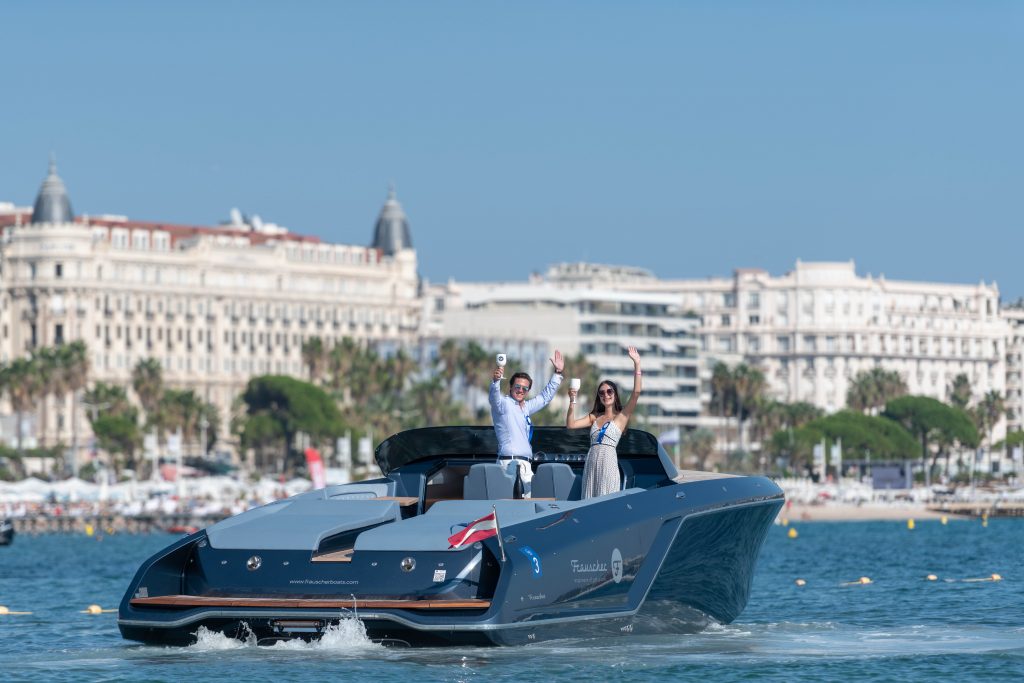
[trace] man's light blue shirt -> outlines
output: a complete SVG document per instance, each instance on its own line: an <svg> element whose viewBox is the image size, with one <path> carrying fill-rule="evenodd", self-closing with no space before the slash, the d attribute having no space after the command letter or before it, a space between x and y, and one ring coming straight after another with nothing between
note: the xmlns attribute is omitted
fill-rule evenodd
<svg viewBox="0 0 1024 683"><path fill-rule="evenodd" d="M492 381L489 394L492 419L498 444L498 456L516 456L532 458L533 453L529 437L531 429L526 417L546 407L556 394L563 375L554 374L540 394L526 401L522 406L510 396L501 394L500 380Z"/></svg>

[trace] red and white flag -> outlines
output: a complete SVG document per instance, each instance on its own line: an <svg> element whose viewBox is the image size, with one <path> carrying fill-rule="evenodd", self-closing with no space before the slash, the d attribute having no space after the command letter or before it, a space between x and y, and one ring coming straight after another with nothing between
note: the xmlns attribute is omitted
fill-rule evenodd
<svg viewBox="0 0 1024 683"><path fill-rule="evenodd" d="M466 528L450 536L448 540L450 544L449 549L456 549L460 548L464 545L469 544L497 535L497 525L496 514L493 510L491 513L467 525Z"/></svg>
<svg viewBox="0 0 1024 683"><path fill-rule="evenodd" d="M323 489L326 485L326 480L324 464L317 449L311 448L305 449L305 456L307 465L307 469L313 483L313 489Z"/></svg>

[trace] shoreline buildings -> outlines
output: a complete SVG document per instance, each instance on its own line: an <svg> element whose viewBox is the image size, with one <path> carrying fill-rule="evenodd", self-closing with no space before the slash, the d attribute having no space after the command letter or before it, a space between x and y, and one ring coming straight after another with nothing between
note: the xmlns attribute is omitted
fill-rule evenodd
<svg viewBox="0 0 1024 683"><path fill-rule="evenodd" d="M628 391L632 374L625 347L635 343L643 353L646 420L653 431L690 430L706 422L711 367L717 362L754 364L764 372L770 396L783 401L808 401L830 412L843 408L850 379L873 366L900 372L912 392L946 400L954 376L967 374L975 401L990 390L1005 394L1008 414L996 429L996 438L1021 426L1024 359L1024 309L1000 307L998 286L915 282L858 275L853 262L797 263L792 271L777 276L758 269L738 269L731 278L661 279L640 268L582 263L552 265L546 273L515 282L455 282L427 285L420 282L407 219L392 190L381 210L370 246L330 244L233 212L231 221L221 226L194 226L132 220L123 216L74 216L65 186L52 165L32 209L0 203L0 361L6 363L37 348L82 339L88 346L92 380L129 385L132 367L145 357L159 359L168 386L193 389L229 417L231 404L251 376L273 372L305 378L301 344L319 336L327 347L344 337L391 347L419 347L419 357L430 358L445 337L478 342L489 352L506 351L541 383L549 376L552 350L581 354ZM71 400L49 398L38 429L43 445L72 442ZM229 419L223 419L221 438L226 438Z"/></svg>
<svg viewBox="0 0 1024 683"><path fill-rule="evenodd" d="M904 281L857 275L853 262L797 262L793 270L779 277L758 269L738 269L731 278L661 280L643 269L582 263L553 265L545 274L520 283L453 283L430 290L434 303L430 314L440 336L471 336L513 344L512 330L522 339L553 339L572 351L578 349L616 381L617 359L625 345L633 342L659 365L650 384L645 362L645 403L653 406L652 424L690 429L698 423L690 409L695 371L703 378L699 402L708 405L710 370L715 362L752 364L763 370L771 397L787 402L806 401L831 413L844 407L851 378L876 366L901 373L911 393L947 400L952 381L959 373L968 376L975 400L991 390L1007 396L1009 424L1020 427L1022 328L1013 335L1010 319L1024 324L1024 315L1002 315L997 287L993 284L966 285ZM616 318L585 320L582 313L600 310L621 314ZM1006 418L996 428L996 439L1006 434ZM660 377L662 352L671 359ZM676 334L690 341L677 345Z"/></svg>
<svg viewBox="0 0 1024 683"><path fill-rule="evenodd" d="M243 221L236 211L230 224L214 227L178 225L131 220L122 216L74 216L66 189L52 164L32 209L0 205L0 361L6 363L39 347L81 340L88 346L91 380L130 385L132 367L143 358L157 358L168 386L194 389L201 398L218 406L223 417L221 438L226 437L231 405L251 376L270 373L305 376L301 352L303 341L319 336L328 345L344 337L408 345L415 341L421 310L416 258L404 213L392 190L382 208L371 246L330 244L255 220ZM70 400L49 399L49 409L39 411L41 445L71 444L72 421Z"/></svg>

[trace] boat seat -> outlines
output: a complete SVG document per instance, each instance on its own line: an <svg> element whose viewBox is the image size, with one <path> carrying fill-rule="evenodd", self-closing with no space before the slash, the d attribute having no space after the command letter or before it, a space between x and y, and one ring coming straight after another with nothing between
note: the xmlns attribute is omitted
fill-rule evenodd
<svg viewBox="0 0 1024 683"><path fill-rule="evenodd" d="M571 467L565 463L541 463L537 468L532 481L532 497L537 498L552 498L558 500L579 500L581 493L582 477L574 473Z"/></svg>
<svg viewBox="0 0 1024 683"><path fill-rule="evenodd" d="M468 475L464 476L463 489L463 499L468 500L496 500L513 498L513 493L515 478L508 474L504 467L495 463L478 463L471 466Z"/></svg>

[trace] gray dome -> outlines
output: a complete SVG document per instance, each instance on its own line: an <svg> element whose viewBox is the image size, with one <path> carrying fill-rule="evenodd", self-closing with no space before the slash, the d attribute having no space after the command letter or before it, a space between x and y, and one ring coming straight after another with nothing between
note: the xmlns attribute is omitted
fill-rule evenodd
<svg viewBox="0 0 1024 683"><path fill-rule="evenodd" d="M33 224L52 223L69 223L73 221L73 213L64 183L57 174L55 161L51 158L48 175L42 185L34 205L32 220Z"/></svg>
<svg viewBox="0 0 1024 683"><path fill-rule="evenodd" d="M412 249L412 243L408 223L405 213L395 196L395 188L391 187L376 224L373 241L370 247L379 249L386 255L392 255L403 249Z"/></svg>

